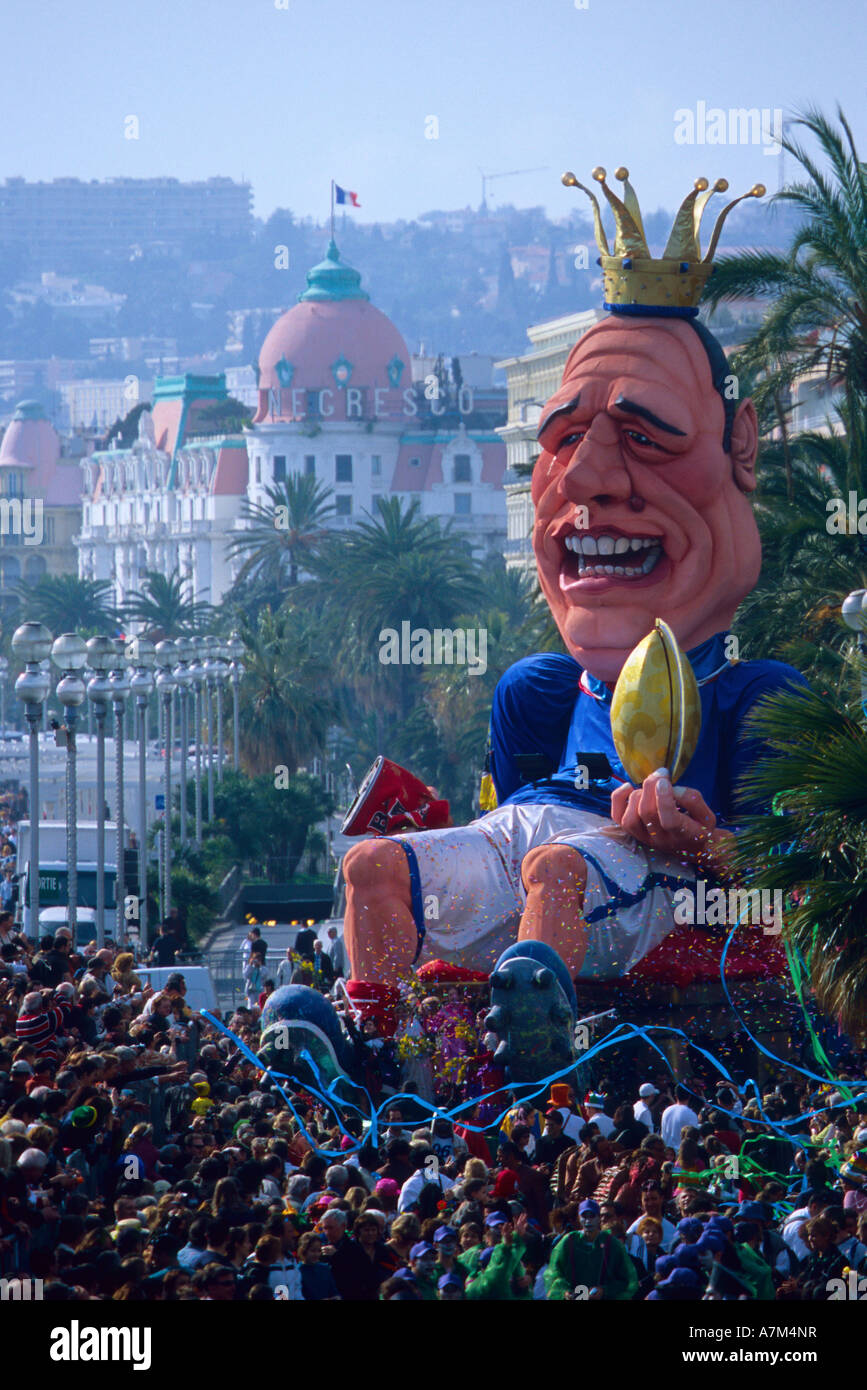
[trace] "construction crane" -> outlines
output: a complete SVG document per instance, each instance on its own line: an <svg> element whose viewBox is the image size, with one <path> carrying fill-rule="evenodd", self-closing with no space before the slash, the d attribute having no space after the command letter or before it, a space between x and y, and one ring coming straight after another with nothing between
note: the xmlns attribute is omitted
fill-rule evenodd
<svg viewBox="0 0 867 1390"><path fill-rule="evenodd" d="M485 211L487 207L486 197L487 185L492 181L506 177L512 177L520 175L546 171L551 166L537 166L533 168L492 173L485 173L480 167L478 171L481 177L482 185L482 194L480 211Z"/></svg>

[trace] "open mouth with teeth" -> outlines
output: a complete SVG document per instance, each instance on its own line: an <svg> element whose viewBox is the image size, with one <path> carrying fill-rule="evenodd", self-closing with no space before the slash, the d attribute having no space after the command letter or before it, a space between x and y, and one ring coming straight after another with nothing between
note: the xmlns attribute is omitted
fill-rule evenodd
<svg viewBox="0 0 867 1390"><path fill-rule="evenodd" d="M564 549L561 567L561 583L565 588L577 581L597 580L633 583L652 582L662 577L662 571L669 568L660 536L628 536L616 528L600 529L591 532L571 530L560 538Z"/></svg>

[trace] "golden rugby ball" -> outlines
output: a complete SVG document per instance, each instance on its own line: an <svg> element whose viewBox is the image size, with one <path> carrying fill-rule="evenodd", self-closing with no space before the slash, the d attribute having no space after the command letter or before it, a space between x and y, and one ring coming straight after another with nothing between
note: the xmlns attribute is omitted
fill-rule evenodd
<svg viewBox="0 0 867 1390"><path fill-rule="evenodd" d="M691 666L669 626L660 619L656 619L652 630L632 651L624 664L614 690L611 709L611 721L613 740L625 771L637 787L653 772L662 767L669 768L673 783L677 781L695 754L701 727L701 706L698 686Z"/></svg>

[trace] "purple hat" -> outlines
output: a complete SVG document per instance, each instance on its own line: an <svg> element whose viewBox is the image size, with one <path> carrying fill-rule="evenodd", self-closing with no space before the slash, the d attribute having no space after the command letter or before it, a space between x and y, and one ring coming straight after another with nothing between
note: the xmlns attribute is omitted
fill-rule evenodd
<svg viewBox="0 0 867 1390"><path fill-rule="evenodd" d="M500 1212L493 1210L485 1219L485 1226L492 1227L507 1223L508 1218Z"/></svg>
<svg viewBox="0 0 867 1390"><path fill-rule="evenodd" d="M585 1199L580 1204L578 1210L579 1216L587 1213L591 1213L596 1215L600 1215L600 1207L593 1199Z"/></svg>
<svg viewBox="0 0 867 1390"><path fill-rule="evenodd" d="M719 1230L708 1229L701 1237L697 1243L697 1249L702 1253L708 1252L715 1253L721 1252L725 1248L726 1242L725 1236Z"/></svg>
<svg viewBox="0 0 867 1390"><path fill-rule="evenodd" d="M413 1246L410 1251L410 1260L416 1260L430 1253L435 1253L433 1245L425 1241L420 1241Z"/></svg>

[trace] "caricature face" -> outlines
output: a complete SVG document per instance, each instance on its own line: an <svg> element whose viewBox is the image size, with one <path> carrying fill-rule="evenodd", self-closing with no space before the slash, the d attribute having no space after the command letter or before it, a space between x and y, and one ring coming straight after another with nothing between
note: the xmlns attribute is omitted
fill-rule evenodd
<svg viewBox="0 0 867 1390"><path fill-rule="evenodd" d="M675 319L635 319L611 317L586 332L569 356L562 385L543 410L539 438L543 449L532 476L535 517L533 540L541 586L570 654L600 680L615 681L629 652L650 631L657 616L670 624L683 650L689 650L729 626L737 606L756 584L762 562L758 532L746 494L755 488L756 418L751 400L737 405L729 454L723 452L724 407L713 385L706 353L693 327Z"/></svg>

